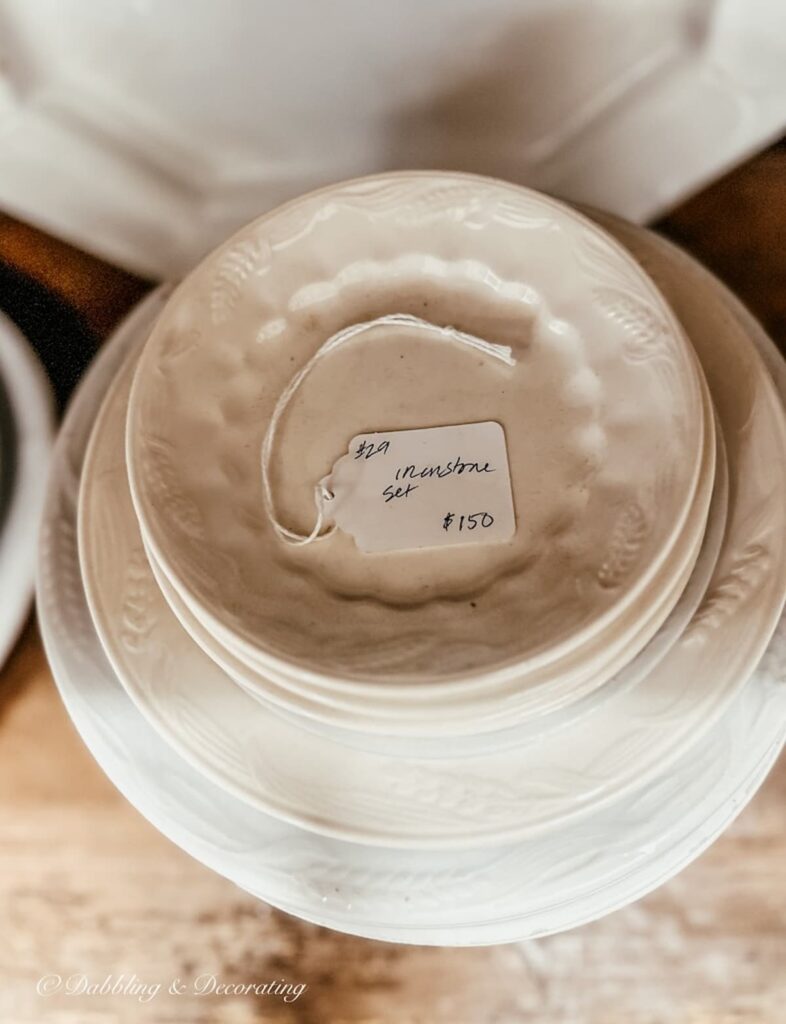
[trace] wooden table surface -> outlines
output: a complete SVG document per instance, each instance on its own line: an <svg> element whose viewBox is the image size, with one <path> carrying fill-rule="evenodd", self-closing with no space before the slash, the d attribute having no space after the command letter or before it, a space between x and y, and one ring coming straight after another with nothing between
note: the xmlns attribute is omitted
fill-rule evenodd
<svg viewBox="0 0 786 1024"><path fill-rule="evenodd" d="M639 903L587 927L548 939L474 950L401 947L347 937L298 921L260 904L188 857L156 832L113 788L84 748L61 705L31 621L0 680L0 1024L137 1024L249 1024L253 1022L444 1024L546 1024L782 1024L786 1019L786 761L783 757L756 798L723 838L680 876ZM64 395L91 350L148 286L139 280L0 214L0 306L13 314L39 346ZM698 255L741 295L783 347L786 337L786 149L777 146L705 191L662 222L660 228ZM308 986L294 1003L263 995L173 995L166 991L174 978L187 982L209 973L225 984L283 980ZM35 987L42 975L81 976L98 985L108 976L162 988L145 1003L130 995L38 995Z"/></svg>

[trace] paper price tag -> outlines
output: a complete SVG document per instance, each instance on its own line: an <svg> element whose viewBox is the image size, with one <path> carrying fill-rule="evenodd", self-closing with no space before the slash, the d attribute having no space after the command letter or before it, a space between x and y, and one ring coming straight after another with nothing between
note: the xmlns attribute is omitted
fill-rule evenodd
<svg viewBox="0 0 786 1024"><path fill-rule="evenodd" d="M506 542L513 537L516 527L504 431L499 423L488 422L356 435L349 443L348 453L340 458L323 484L332 495L324 510L339 529L353 536L359 549L369 553L456 545Z"/></svg>

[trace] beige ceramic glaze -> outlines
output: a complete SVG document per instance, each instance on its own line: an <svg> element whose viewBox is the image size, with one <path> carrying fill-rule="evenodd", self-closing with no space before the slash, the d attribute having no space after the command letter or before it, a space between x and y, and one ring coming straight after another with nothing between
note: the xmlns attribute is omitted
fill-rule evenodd
<svg viewBox="0 0 786 1024"><path fill-rule="evenodd" d="M405 737L468 736L491 732L537 718L580 700L606 682L632 660L660 627L676 602L691 571L702 540L714 475L714 449L705 448L698 491L687 523L670 559L626 610L607 630L595 632L586 644L569 649L567 656L520 674L508 673L495 679L464 680L459 684L425 684L417 686L373 685L343 680L323 680L317 675L285 670L258 654L253 660L225 631L200 618L200 606L169 577L148 545L146 550L162 592L185 629L223 670L255 696L280 708L344 729ZM705 437L713 444L715 429L711 400L699 367Z"/></svg>
<svg viewBox="0 0 786 1024"><path fill-rule="evenodd" d="M434 751L449 749L452 757L475 751L499 751L518 742L517 737L538 735L551 729L553 720L579 716L584 705L596 698L601 684L594 678L573 687L582 696L566 704L544 704L537 717L523 713L515 688L494 698L478 701L467 697L461 705L446 708L438 704L407 705L402 702L366 705L358 698L354 703L325 689L318 691L313 683L303 684L294 678L266 677L260 672L250 677L246 666L224 648L219 650L186 608L147 551L149 564L158 588L183 629L219 668L256 700L275 711L289 715L291 721L316 730L343 742L377 749L381 741L386 749L402 750L431 757ZM677 602L692 575L690 562L675 580L671 590L626 643L606 659L596 675L606 683L621 684L628 666L632 666ZM639 679L644 673L637 667L631 669Z"/></svg>
<svg viewBox="0 0 786 1024"><path fill-rule="evenodd" d="M76 543L76 495L87 437L111 378L131 340L141 340L153 319L158 292L140 306L98 355L65 419L50 481L40 553L37 599L43 637L57 685L78 731L113 784L162 833L202 863L276 907L319 924L387 941L464 945L517 941L579 925L619 908L662 884L703 852L749 802L782 748L786 723L786 621L783 617L760 666L719 720L675 761L666 758L660 777L648 780L588 820L490 852L484 848L452 854L362 846L314 836L240 802L182 759L149 724L125 694L103 653L84 599ZM786 398L786 366L771 340L727 290L692 260L653 242L652 257L678 262L674 284L701 303L721 302L762 354ZM746 650L734 667L742 679L757 661L767 643L764 631L753 639L750 632L732 638Z"/></svg>
<svg viewBox="0 0 786 1024"><path fill-rule="evenodd" d="M727 706L766 643L783 604L786 564L781 517L786 495L786 434L781 410L771 384L739 323L705 313L695 334L700 352L713 345L707 368L717 389L723 431L729 442L732 504L729 525L710 592L681 639L646 680L603 706L601 712L512 751L480 757L432 760L358 751L301 730L268 713L219 672L177 624L153 580L123 484L123 380L118 382L96 425L83 484L80 541L85 581L96 624L111 660L138 706L176 748L210 777L257 806L318 831L385 846L433 847L498 842L553 827L588 813L645 780L702 735ZM756 550L751 552L750 508L757 509ZM758 474L761 461L780 469L763 480ZM726 363L740 372L733 382L718 371ZM757 590L745 584L750 567L756 566Z"/></svg>
<svg viewBox="0 0 786 1024"><path fill-rule="evenodd" d="M361 180L307 196L257 221L205 260L178 289L144 349L133 391L127 434L132 493L147 541L166 572L202 608L204 621L227 632L251 654L260 650L283 665L332 676L400 682L460 678L555 657L620 616L668 559L692 507L703 445L699 385L678 326L659 294L624 252L585 218L531 191L471 176L412 174ZM265 521L259 455L272 406L291 377L332 333L349 324L389 312L411 313L513 347L515 367L435 343L415 331L380 332L338 351L309 377L285 416L272 475L281 517L289 526L308 532L314 521L313 490L356 433L495 419L505 427L518 528L511 543L367 556L341 533L301 550L284 546Z"/></svg>
<svg viewBox="0 0 786 1024"><path fill-rule="evenodd" d="M494 731L552 712L591 693L631 661L656 632L678 600L695 563L706 527L707 508L713 485L715 466L715 451L706 451L695 509L670 562L653 581L652 587L634 602L624 626L614 637L602 633L573 655L528 676L498 681L497 686L465 684L461 689L435 686L405 687L398 693L391 687L339 687L337 682L325 683L271 670L262 663L250 665L231 648L223 646L204 626L171 583L149 549L147 555L163 595L185 629L200 646L234 680L261 699L298 714L347 729L380 734L429 737L454 735L465 736ZM709 394L705 410L707 434L715 436Z"/></svg>

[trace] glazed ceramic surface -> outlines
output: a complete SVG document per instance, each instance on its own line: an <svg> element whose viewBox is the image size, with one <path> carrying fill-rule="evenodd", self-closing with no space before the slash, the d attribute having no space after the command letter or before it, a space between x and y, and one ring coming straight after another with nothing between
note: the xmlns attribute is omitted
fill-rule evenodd
<svg viewBox="0 0 786 1024"><path fill-rule="evenodd" d="M545 3L532 0L403 0L387 5L331 0L329 14L289 0L188 0L187 5L146 0L69 0L66 14L62 0L0 0L0 203L3 208L149 278L173 278L188 272L202 255L259 212L321 184L396 166L458 168L495 174L645 221L784 132L786 9L778 0L647 0L643 3Z"/></svg>
<svg viewBox="0 0 786 1024"><path fill-rule="evenodd" d="M85 576L98 627L115 668L142 710L183 754L227 788L268 811L311 828L370 844L425 846L498 843L584 816L660 771L703 734L733 698L766 643L783 602L786 574L778 517L786 489L786 477L774 473L769 493L757 495L770 519L771 557L763 571L751 618L733 617L708 646L708 616L716 602L717 574L710 593L681 638L647 677L602 705L602 711L513 750L472 758L398 758L379 752L351 750L327 737L311 735L253 704L202 653L171 616L152 577L128 501L122 497L125 472L121 440L124 411L124 377L120 378L97 424L86 480L82 535ZM756 454L740 447L736 435L739 416L734 395L747 404L744 417L775 466L786 464L786 443L782 410L756 354L740 356L753 378L744 390L717 372L739 348L749 349L748 337L732 324L712 335L715 356L713 385L720 390L723 434L731 438L734 455L730 460L733 506L718 565L736 564L750 541L738 505L745 500L738 482L756 466ZM700 350L710 342L706 333L694 341Z"/></svg>
<svg viewBox="0 0 786 1024"><path fill-rule="evenodd" d="M28 343L9 319L0 315L0 667L5 660L19 633L30 607L35 570L36 545L53 433L53 405L51 391L44 372Z"/></svg>
<svg viewBox="0 0 786 1024"><path fill-rule="evenodd" d="M653 646L648 656L635 657L654 635L682 593L706 528L706 512L716 464L710 450L706 450L699 492L687 526L671 561L628 611L625 626L613 639L603 632L581 650L526 677L526 683L518 677L504 679L494 688L468 680L460 687L372 687L333 679L324 685L318 677L283 673L258 659L255 663L204 627L187 595L176 589L148 546L146 554L161 591L184 628L208 655L251 694L274 705L362 733L393 734L435 738L438 733L467 737L530 718L541 719L605 684L618 668L626 677L639 672L655 650L662 650L662 642ZM705 413L708 435L713 433L711 399L705 385Z"/></svg>
<svg viewBox="0 0 786 1024"><path fill-rule="evenodd" d="M600 710L601 706L637 684L662 660L686 628L703 599L715 566L724 534L727 516L728 486L725 452L721 448L718 454L713 499L699 557L678 601L654 637L601 688L594 690L582 699L552 712L511 727L490 732L454 737L394 736L368 728L368 722L355 722L351 729L328 725L318 711L311 716L300 707L296 713L287 712L282 705L271 704L260 696L257 689L245 686L246 692L301 728L312 729L347 746L382 754L423 758L469 757L500 752L546 736ZM171 608L174 595L167 593L167 582L157 573L155 563L150 563L158 584ZM181 606L176 612L177 618L194 639L193 622ZM230 671L229 675L242 685L241 680Z"/></svg>
<svg viewBox="0 0 786 1024"><path fill-rule="evenodd" d="M672 876L706 847L750 799L779 752L786 732L786 633L781 625L756 675L724 717L661 783L555 836L524 842L493 853L469 852L445 865L444 854L394 853L318 838L276 821L234 799L183 762L135 710L104 658L82 596L75 541L75 490L85 446L101 396L128 347L155 318L158 299L152 299L122 328L92 368L66 421L49 490L39 571L39 611L45 644L62 695L86 743L116 785L154 825L198 859L270 903L298 916L344 931L385 940L428 944L469 945L519 940L577 926L632 901ZM781 374L782 393L786 396L786 379L773 346L746 312L706 272L668 246L658 255L659 242L643 233L634 237L639 251L647 250L660 264L676 259L687 286L699 283L745 330Z"/></svg>
<svg viewBox="0 0 786 1024"><path fill-rule="evenodd" d="M148 564L127 492L122 441L129 373L122 373L96 422L84 477L80 521L83 573L96 624L112 664L140 707L180 751L224 785L267 810L314 829L362 841L425 845L495 841L587 810L618 785L620 735L600 729L598 721L562 733L550 746L534 741L529 748L464 763L460 747L444 764L412 757L403 762L364 755L280 721L232 684L181 629L163 600ZM639 777L635 764L626 767L626 780Z"/></svg>
<svg viewBox="0 0 786 1024"><path fill-rule="evenodd" d="M401 683L479 678L496 670L516 675L556 657L615 623L670 557L692 507L704 445L699 378L682 333L664 301L628 255L590 222L540 195L481 178L417 173L357 181L307 196L254 223L214 253L183 282L159 320L140 360L128 411L128 463L134 501L146 542L165 571L203 609L201 619L211 632L227 630L240 646L288 667L333 676ZM381 330L337 351L306 380L284 416L272 474L282 521L307 534L314 522L313 489L358 432L496 419L505 428L518 527L513 542L367 556L341 531L306 548L283 545L266 518L261 485L260 450L272 407L295 371L339 328L389 312L417 313L513 348L515 366L437 343L416 328Z"/></svg>
<svg viewBox="0 0 786 1024"><path fill-rule="evenodd" d="M354 706L328 691L317 692L316 683L255 675L251 681L246 666L224 649L220 650L179 598L147 550L147 559L161 593L187 633L217 665L256 699L280 712L293 714L302 726L310 726L352 745L416 753L420 756L449 752L454 754L505 749L582 715L601 700L641 679L662 658L687 624L702 597L714 568L725 526L727 498L725 456L721 452L720 479L713 496L713 505L698 560L686 588L684 575L676 581L674 591L680 598L655 636L642 647L643 640L638 634L618 656L624 666L600 688L594 689L582 699L510 727L478 732L477 705L470 705L474 732L453 734L445 726L444 708L435 715L433 705L423 703L419 716L398 720L402 702L369 708L359 701ZM499 706L489 723L497 724L501 716ZM505 705L503 697L497 696L498 704ZM646 634L653 627L647 621Z"/></svg>

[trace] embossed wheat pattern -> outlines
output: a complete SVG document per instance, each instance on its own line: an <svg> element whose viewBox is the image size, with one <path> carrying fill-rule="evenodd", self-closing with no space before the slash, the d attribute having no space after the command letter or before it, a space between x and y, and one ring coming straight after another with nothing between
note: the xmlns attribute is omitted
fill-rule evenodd
<svg viewBox="0 0 786 1024"><path fill-rule="evenodd" d="M625 869L650 856L653 847L669 842L670 835L663 827L662 810L668 806L671 820L677 818L676 805L689 806L710 786L720 783L726 770L730 737L724 730L699 749L679 775L668 775L643 790L635 801L626 803L624 817L612 825L608 821L575 826L560 847L534 842L519 843L495 857L480 859L466 866L444 871L431 871L385 863L376 868L348 863L345 858L331 857L326 849L315 856L313 847L301 840L273 844L266 850L266 866L298 888L304 886L317 897L353 906L396 907L409 912L418 907L444 906L454 901L459 887L463 898L483 901L484 906L508 904L511 898L535 886L558 893L561 885L579 870L601 871L604 865L624 863ZM410 855L403 852L397 855L398 864L407 864Z"/></svg>
<svg viewBox="0 0 786 1024"><path fill-rule="evenodd" d="M406 803L409 811L418 808L429 811L428 821L434 822L434 816L450 824L460 819L470 823L501 824L521 823L547 811L548 803L559 803L569 793L572 801L579 803L584 795L604 786L603 765L598 766L599 770L577 771L548 769L548 781L527 776L518 784L504 784L498 779L486 779L413 765L401 766L393 761L388 779L388 788Z"/></svg>
<svg viewBox="0 0 786 1024"><path fill-rule="evenodd" d="M623 345L623 352L631 362L647 363L660 381L665 393L669 395L678 394L686 388L674 358L674 352L669 342L666 325L660 321L649 307L630 296L614 292L610 289L596 289L596 295L609 318L619 323L628 336ZM684 427L683 417L674 412L679 421L674 425L681 432Z"/></svg>
<svg viewBox="0 0 786 1024"><path fill-rule="evenodd" d="M132 553L125 570L120 609L120 640L129 652L136 652L146 645L155 626L155 596L148 566L142 548L136 548Z"/></svg>
<svg viewBox="0 0 786 1024"><path fill-rule="evenodd" d="M314 856L313 844L296 841L272 843L263 853L266 870L276 874L299 891L304 890L325 903L340 904L355 911L365 908L441 908L455 904L456 892L469 887L474 894L493 890L494 880L488 866L497 860L491 858L467 868L427 869L360 866L326 853Z"/></svg>
<svg viewBox="0 0 786 1024"><path fill-rule="evenodd" d="M167 334L161 346L160 354L161 358L158 364L158 371L166 373L172 369L171 364L181 356L190 351L197 345L201 337L201 332L195 328L179 331L172 328Z"/></svg>
<svg viewBox="0 0 786 1024"><path fill-rule="evenodd" d="M481 205L476 186L460 183L453 185L441 186L425 181L415 190L411 183L394 181L376 186L344 190L332 197L330 201L347 208L383 216L394 217L397 223L404 225L411 224L416 226L429 220L451 215L457 220L464 219L467 213L477 211Z"/></svg>
<svg viewBox="0 0 786 1024"><path fill-rule="evenodd" d="M170 523L174 523L186 535L198 540L203 539L203 526L201 516L195 503L184 494L178 481L178 474L174 466L169 444L162 439L148 435L142 435L142 449L140 462L148 493L155 496L156 501Z"/></svg>
<svg viewBox="0 0 786 1024"><path fill-rule="evenodd" d="M623 348L626 355L633 361L645 360L661 356L670 356L666 342L668 336L666 326L647 304L625 292L610 287L598 287L593 290L595 296L604 312L621 326L627 335Z"/></svg>
<svg viewBox="0 0 786 1024"><path fill-rule="evenodd" d="M552 227L558 223L554 217L544 212L542 205L521 195L514 198L499 198L495 205L494 219L503 224L521 229L535 229Z"/></svg>
<svg viewBox="0 0 786 1024"><path fill-rule="evenodd" d="M770 568L771 562L770 552L764 544L753 542L748 544L736 558L731 569L711 590L703 602L686 632L686 639L701 639L713 632L756 590Z"/></svg>
<svg viewBox="0 0 786 1024"><path fill-rule="evenodd" d="M321 207L294 210L277 225L271 247L275 250L307 235L320 222L329 219L337 208L354 209L372 216L393 218L400 225L417 227L432 220L450 218L458 222L485 222L491 217L501 223L520 229L546 227L555 222L555 218L545 211L542 205L523 194L514 198L498 189L489 189L479 194L478 183L458 183L438 186L426 179L416 187L410 182L394 180L375 185L350 186L326 199Z"/></svg>
<svg viewBox="0 0 786 1024"><path fill-rule="evenodd" d="M608 555L599 568L597 574L597 582L605 589L613 589L623 583L635 566L638 561L649 531L648 517L637 501L633 500L626 503L617 515L612 529Z"/></svg>
<svg viewBox="0 0 786 1024"><path fill-rule="evenodd" d="M247 238L232 246L220 259L210 289L209 302L212 322L217 325L226 323L241 299L246 281L252 276L259 276L269 269L271 258L270 246L265 240L256 238Z"/></svg>
<svg viewBox="0 0 786 1024"><path fill-rule="evenodd" d="M391 761L386 772L387 787L397 800L396 822L418 832L425 826L433 827L437 823L454 830L459 823L511 827L550 814L568 797L574 805L604 789L615 771L623 766L649 742L653 725L649 724L638 729L624 744L605 751L584 769L575 771L547 766L544 779L527 775L511 785L491 779L443 770L416 762ZM337 789L329 785L324 795L316 791L312 777L300 778L283 772L258 749L245 744L243 777L252 774L262 785L265 793L288 806L298 805L308 814L320 814L323 806L329 805L333 814L361 819L365 828L374 822L386 829L390 818L390 808L374 789L367 789L362 782L344 784Z"/></svg>
<svg viewBox="0 0 786 1024"><path fill-rule="evenodd" d="M630 361L646 365L655 372L668 395L685 392L686 386L676 362L677 350L667 324L650 303L642 283L634 272L623 269L610 246L592 234L585 233L579 248L579 264L597 284L593 288L593 293L605 315L620 326L624 333L623 352Z"/></svg>
<svg viewBox="0 0 786 1024"><path fill-rule="evenodd" d="M703 639L740 608L743 603L765 584L776 560L775 553L777 545L783 543L783 530L778 530L779 516L782 511L778 490L770 484L770 470L766 459L762 457L763 446L756 444L748 425L738 435L739 444L750 447L749 477L740 481L740 487L745 489L745 500L749 507L741 522L740 535L748 538L747 543L735 556L729 569L721 579L713 583L685 634L688 641Z"/></svg>
<svg viewBox="0 0 786 1024"><path fill-rule="evenodd" d="M52 620L59 635L59 643L79 664L89 660L90 638L92 626L85 602L82 580L77 554L76 528L74 522L75 509L71 508L62 508L45 523L41 535L41 562L48 568L40 572L39 585L42 595L48 599L48 615Z"/></svg>

